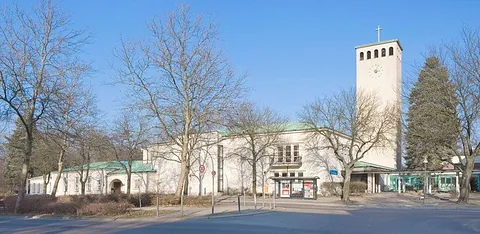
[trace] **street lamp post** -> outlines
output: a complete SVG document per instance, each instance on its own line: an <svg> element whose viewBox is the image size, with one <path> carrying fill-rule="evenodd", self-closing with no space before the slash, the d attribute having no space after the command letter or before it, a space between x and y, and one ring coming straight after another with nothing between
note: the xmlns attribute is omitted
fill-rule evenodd
<svg viewBox="0 0 480 234"><path fill-rule="evenodd" d="M427 166L428 162L427 157L425 157L423 162L424 164L424 177L425 175L424 184L424 195L423 204L425 204L426 196L426 191L428 186L427 183L428 183L427 176Z"/></svg>

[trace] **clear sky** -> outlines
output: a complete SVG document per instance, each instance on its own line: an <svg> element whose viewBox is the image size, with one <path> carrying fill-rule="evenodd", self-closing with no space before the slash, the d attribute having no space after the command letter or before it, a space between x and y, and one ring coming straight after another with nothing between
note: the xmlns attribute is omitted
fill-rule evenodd
<svg viewBox="0 0 480 234"><path fill-rule="evenodd" d="M455 38L464 24L480 28L480 0L433 0L377 1L372 0L360 1L298 1L266 0L262 1L232 0L179 1L167 0L80 0L78 1L61 1L60 6L72 17L73 27L84 28L93 33L92 43L85 48L85 58L93 62L93 67L98 71L89 79L98 100L99 107L106 115L107 119L114 119L123 96L119 87L104 85L113 79L115 75L110 65L113 58L112 49L118 44L120 36L138 38L149 36L144 24L154 17L164 17L167 12L174 10L177 3L185 3L191 6L191 10L195 13L207 15L214 19L219 26L221 41L219 47L225 50L230 61L236 68L238 72L248 72L247 85L252 89L248 97L262 106L269 106L293 120L304 104L311 102L315 97L333 92L341 88L349 88L355 86L355 46L375 42L377 38L375 28L380 24L382 28L382 40L399 39L403 47L403 77L409 76L412 66L421 61L428 45ZM21 6L31 4L35 1L22 1ZM0 0L7 4L12 0Z"/></svg>

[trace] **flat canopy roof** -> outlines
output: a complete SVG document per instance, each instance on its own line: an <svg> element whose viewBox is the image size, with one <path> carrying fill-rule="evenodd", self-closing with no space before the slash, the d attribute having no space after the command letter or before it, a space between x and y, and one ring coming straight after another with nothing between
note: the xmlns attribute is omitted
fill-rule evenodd
<svg viewBox="0 0 480 234"><path fill-rule="evenodd" d="M315 180L320 178L317 176L315 177L269 177L269 179L276 180Z"/></svg>

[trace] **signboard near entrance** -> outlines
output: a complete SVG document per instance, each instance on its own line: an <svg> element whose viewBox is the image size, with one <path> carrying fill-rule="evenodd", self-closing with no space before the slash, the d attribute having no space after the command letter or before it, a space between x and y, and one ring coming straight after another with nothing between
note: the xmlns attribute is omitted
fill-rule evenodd
<svg viewBox="0 0 480 234"><path fill-rule="evenodd" d="M290 197L290 181L285 181L281 182L281 193L280 197Z"/></svg>
<svg viewBox="0 0 480 234"><path fill-rule="evenodd" d="M338 175L338 170L330 170L330 175Z"/></svg>

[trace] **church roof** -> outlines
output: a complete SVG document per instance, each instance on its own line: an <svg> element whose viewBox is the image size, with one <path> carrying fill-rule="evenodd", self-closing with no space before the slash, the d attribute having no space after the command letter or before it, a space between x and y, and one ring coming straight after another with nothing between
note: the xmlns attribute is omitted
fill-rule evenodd
<svg viewBox="0 0 480 234"><path fill-rule="evenodd" d="M403 49L398 39L392 39L394 40L389 40L377 42L361 45L355 47L355 49L364 48L364 47L368 47L376 45L386 44L389 43L396 42L402 51L403 51Z"/></svg>
<svg viewBox="0 0 480 234"><path fill-rule="evenodd" d="M109 173L116 174L125 174L124 166L128 165L128 161L106 161L104 162L95 162L88 164L83 165L84 170L85 168L86 170L88 165L89 169L90 170L104 170L113 171ZM132 173L152 172L156 171L153 166L153 165L146 163L142 161L133 161L132 164ZM80 170L83 167L79 166L75 166L77 167L67 168L62 171L67 172L68 172Z"/></svg>

